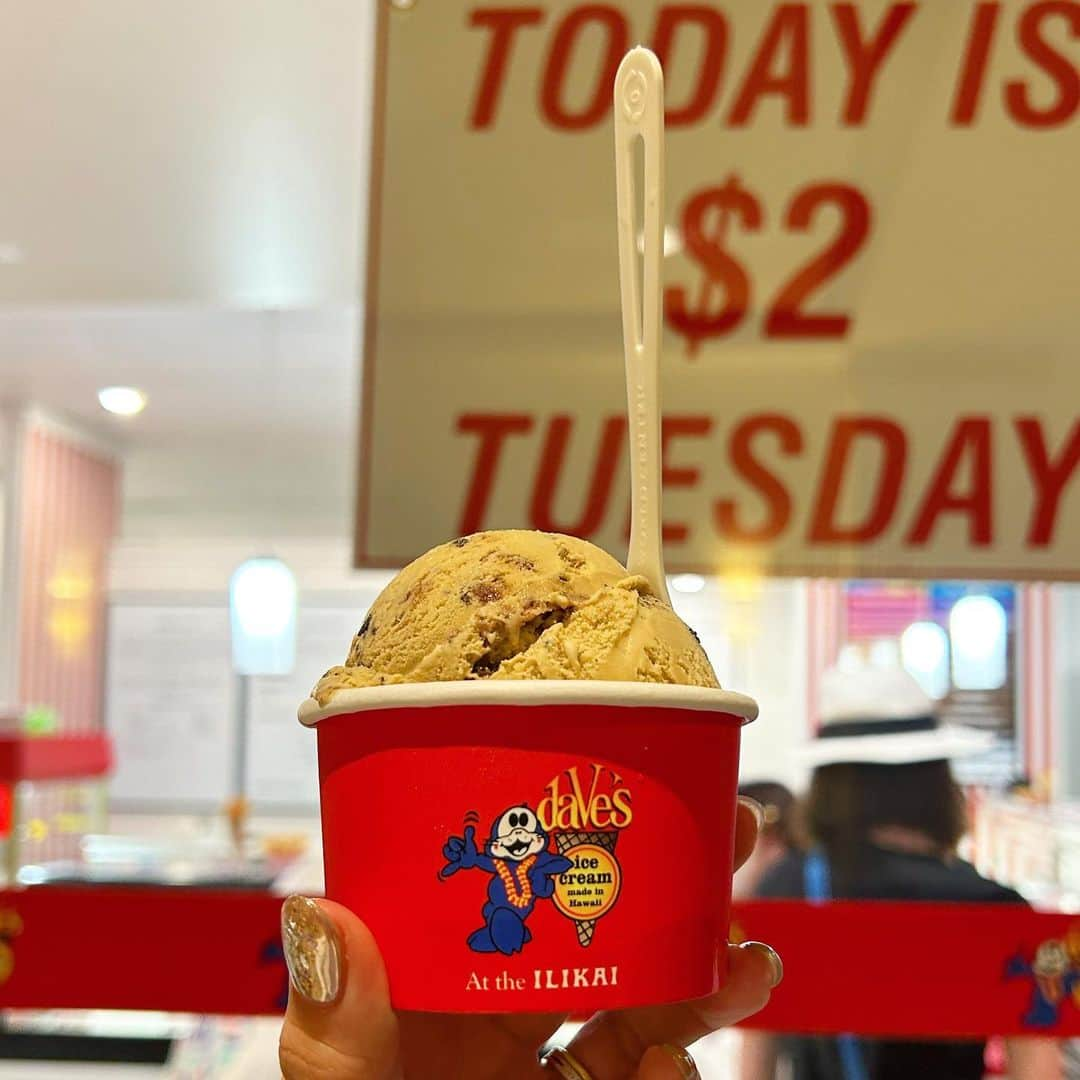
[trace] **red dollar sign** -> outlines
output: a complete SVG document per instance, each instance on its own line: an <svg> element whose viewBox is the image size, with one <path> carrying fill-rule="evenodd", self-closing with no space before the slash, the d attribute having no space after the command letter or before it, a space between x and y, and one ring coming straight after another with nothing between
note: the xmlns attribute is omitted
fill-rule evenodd
<svg viewBox="0 0 1080 1080"><path fill-rule="evenodd" d="M758 230L763 220L761 204L753 194L741 186L737 177L733 175L721 186L703 190L688 200L683 210L682 229L685 246L703 267L705 275L698 292L696 311L690 308L685 287L676 285L665 290L666 321L676 331L686 336L688 354L694 356L703 339L728 333L742 321L749 306L750 280L743 266L723 249L731 218L736 216L747 230ZM714 290L723 290L721 306L713 310L712 295ZM707 219L711 228L706 230Z"/></svg>

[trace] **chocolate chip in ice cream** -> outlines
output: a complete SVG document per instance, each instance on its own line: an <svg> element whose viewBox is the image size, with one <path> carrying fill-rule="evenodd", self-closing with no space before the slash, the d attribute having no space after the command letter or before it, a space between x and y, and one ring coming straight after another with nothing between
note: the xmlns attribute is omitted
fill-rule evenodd
<svg viewBox="0 0 1080 1080"><path fill-rule="evenodd" d="M559 545L557 550L559 558L567 565L578 570L583 569L586 565L586 561L579 555L572 553L566 545Z"/></svg>
<svg viewBox="0 0 1080 1080"><path fill-rule="evenodd" d="M475 603L492 603L501 599L505 592L505 586L499 578L475 582L460 593L461 602L467 605Z"/></svg>

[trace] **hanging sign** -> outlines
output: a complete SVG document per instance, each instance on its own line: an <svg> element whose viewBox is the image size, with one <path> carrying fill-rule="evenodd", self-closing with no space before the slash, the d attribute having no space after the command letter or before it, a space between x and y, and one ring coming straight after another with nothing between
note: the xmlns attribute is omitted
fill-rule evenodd
<svg viewBox="0 0 1080 1080"><path fill-rule="evenodd" d="M1074 192L1080 157L1080 1L1072 0L652 3L385 1L380 3L356 549L358 565L398 565L438 542L481 528L524 527L575 532L623 554L628 516L628 454L621 352L611 105L614 70L627 47L642 41L661 56L668 80L664 370L666 555L673 569L804 575L1069 579L1080 577L1080 303L1080 203Z"/></svg>

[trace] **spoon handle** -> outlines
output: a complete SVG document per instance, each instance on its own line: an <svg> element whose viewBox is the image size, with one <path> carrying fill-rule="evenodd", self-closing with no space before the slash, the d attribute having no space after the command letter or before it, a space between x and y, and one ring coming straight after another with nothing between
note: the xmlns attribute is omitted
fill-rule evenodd
<svg viewBox="0 0 1080 1080"><path fill-rule="evenodd" d="M629 424L632 495L631 532L627 564L630 573L645 576L657 596L670 603L663 563L659 362L661 327L661 265L663 257L664 181L664 110L663 73L656 55L640 46L630 51L620 65L615 82L614 107L620 280ZM643 206L643 222L637 222L637 205ZM637 161L643 161L642 175L638 174Z"/></svg>

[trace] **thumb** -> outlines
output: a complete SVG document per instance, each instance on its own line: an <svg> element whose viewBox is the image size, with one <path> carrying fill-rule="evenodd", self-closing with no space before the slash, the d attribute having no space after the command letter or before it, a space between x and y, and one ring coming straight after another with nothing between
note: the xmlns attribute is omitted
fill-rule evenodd
<svg viewBox="0 0 1080 1080"><path fill-rule="evenodd" d="M471 824L464 829L464 840L469 844L475 844L475 829Z"/></svg>
<svg viewBox="0 0 1080 1080"><path fill-rule="evenodd" d="M386 975L380 953L366 926L346 909L332 902L292 895L282 907L282 939L290 977L289 1000L279 1046L279 1059L284 1080L401 1080L397 1022L390 1005Z"/></svg>

